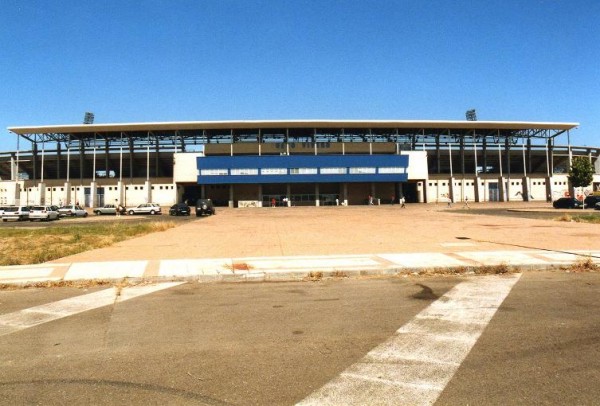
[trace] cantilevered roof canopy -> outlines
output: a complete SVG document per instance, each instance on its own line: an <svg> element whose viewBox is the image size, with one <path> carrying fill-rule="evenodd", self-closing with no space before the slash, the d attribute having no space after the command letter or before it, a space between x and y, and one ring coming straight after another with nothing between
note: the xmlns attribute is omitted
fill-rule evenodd
<svg viewBox="0 0 600 406"><path fill-rule="evenodd" d="M525 130L554 130L560 133L577 127L580 123L540 122L496 121L448 121L426 120L239 120L235 121L201 121L167 122L127 123L33 126L9 127L8 130L18 135L39 134L87 134L113 132L115 133L124 132L204 130L224 129L259 129L282 128L355 128L374 129L378 128L419 129L434 129L485 130L489 131L496 130L520 131Z"/></svg>

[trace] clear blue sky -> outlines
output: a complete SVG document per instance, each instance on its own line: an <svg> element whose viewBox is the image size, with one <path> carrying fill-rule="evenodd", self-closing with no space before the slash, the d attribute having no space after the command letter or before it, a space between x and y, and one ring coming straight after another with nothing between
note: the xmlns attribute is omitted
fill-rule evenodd
<svg viewBox="0 0 600 406"><path fill-rule="evenodd" d="M600 0L430 0L390 1L214 0L92 1L2 0L0 18L0 152L16 148L16 137L5 129L10 126L82 123L85 110L95 112L96 123L255 119L400 119L463 120L466 109L476 108L479 120L555 121L580 122L580 128L570 134L573 144L600 146Z"/></svg>

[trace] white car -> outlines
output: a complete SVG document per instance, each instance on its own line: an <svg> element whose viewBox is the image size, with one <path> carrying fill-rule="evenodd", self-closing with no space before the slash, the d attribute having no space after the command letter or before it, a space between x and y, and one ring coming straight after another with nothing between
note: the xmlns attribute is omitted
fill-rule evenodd
<svg viewBox="0 0 600 406"><path fill-rule="evenodd" d="M144 203L146 204L141 204L136 207L128 208L126 212L130 215L139 214L148 214L152 215L156 214L158 215L162 214L160 205L159 205L155 203Z"/></svg>
<svg viewBox="0 0 600 406"><path fill-rule="evenodd" d="M35 206L31 208L29 215L29 220L32 221L37 220L42 221L59 220L59 214L56 206Z"/></svg>
<svg viewBox="0 0 600 406"><path fill-rule="evenodd" d="M29 219L30 207L28 206L10 206L4 208L4 212L2 215L2 219L5 223L9 220L13 220L20 221Z"/></svg>
<svg viewBox="0 0 600 406"><path fill-rule="evenodd" d="M58 211L60 216L69 216L76 217L74 216L81 217L87 217L88 215L87 211L85 209L78 205L67 205L69 206L64 206L59 208Z"/></svg>

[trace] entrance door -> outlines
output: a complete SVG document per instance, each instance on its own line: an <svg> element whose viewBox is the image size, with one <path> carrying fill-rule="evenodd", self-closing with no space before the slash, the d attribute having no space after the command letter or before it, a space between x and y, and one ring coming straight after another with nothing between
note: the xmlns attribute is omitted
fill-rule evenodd
<svg viewBox="0 0 600 406"><path fill-rule="evenodd" d="M500 195L499 197L499 192L498 183L496 182L489 182L488 185L488 191L489 201L493 201L495 202L499 201Z"/></svg>
<svg viewBox="0 0 600 406"><path fill-rule="evenodd" d="M105 191L104 187L99 187L101 188L97 188L96 205L98 207L100 207L104 206L105 202L105 196L104 191Z"/></svg>
<svg viewBox="0 0 600 406"><path fill-rule="evenodd" d="M87 207L91 207L92 196L91 193L91 188L89 187L85 187L84 190L84 206Z"/></svg>

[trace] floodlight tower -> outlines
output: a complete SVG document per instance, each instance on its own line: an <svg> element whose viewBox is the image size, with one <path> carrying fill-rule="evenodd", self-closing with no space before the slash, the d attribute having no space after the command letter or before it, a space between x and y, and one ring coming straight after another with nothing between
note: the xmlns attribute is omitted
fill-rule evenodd
<svg viewBox="0 0 600 406"><path fill-rule="evenodd" d="M476 112L476 110L475 109L471 109L466 111L466 120L469 121L477 121Z"/></svg>
<svg viewBox="0 0 600 406"><path fill-rule="evenodd" d="M477 121L476 111L475 109L471 109L466 111L466 120L469 121Z"/></svg>
<svg viewBox="0 0 600 406"><path fill-rule="evenodd" d="M86 112L85 111L83 124L93 124L95 116L94 117L94 113L90 112Z"/></svg>

